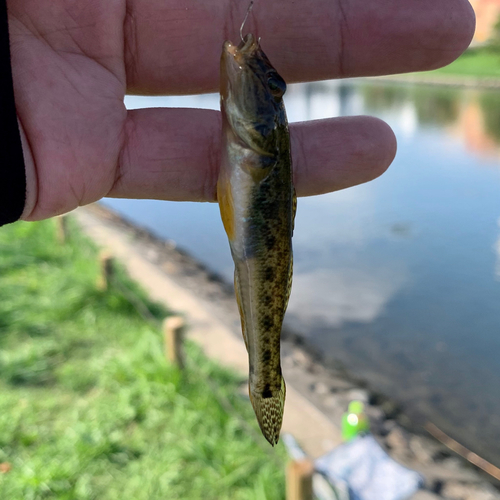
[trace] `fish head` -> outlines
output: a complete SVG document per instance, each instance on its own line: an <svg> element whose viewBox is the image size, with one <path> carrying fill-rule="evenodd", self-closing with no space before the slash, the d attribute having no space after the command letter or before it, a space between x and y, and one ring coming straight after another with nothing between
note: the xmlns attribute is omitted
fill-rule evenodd
<svg viewBox="0 0 500 500"><path fill-rule="evenodd" d="M224 116L228 121L233 131L244 144L262 155L272 158L278 154L278 135L280 127L286 127L286 118L283 100L283 96L286 90L286 83L271 64L260 46L259 41L251 34L247 34L238 46L228 41L224 42L221 59L221 108Z"/></svg>

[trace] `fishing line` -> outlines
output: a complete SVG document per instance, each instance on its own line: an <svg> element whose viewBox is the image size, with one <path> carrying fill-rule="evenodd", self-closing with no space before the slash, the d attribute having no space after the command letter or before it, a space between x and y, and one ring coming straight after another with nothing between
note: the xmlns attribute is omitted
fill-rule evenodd
<svg viewBox="0 0 500 500"><path fill-rule="evenodd" d="M242 42L244 42L244 41L242 33L244 26L252 9L254 2L254 0L251 0L248 8L244 19L242 24L240 28L240 37Z"/></svg>

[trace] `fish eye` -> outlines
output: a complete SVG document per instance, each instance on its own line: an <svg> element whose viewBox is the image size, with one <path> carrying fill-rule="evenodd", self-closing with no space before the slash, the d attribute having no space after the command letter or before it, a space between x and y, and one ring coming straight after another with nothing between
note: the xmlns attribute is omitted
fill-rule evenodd
<svg viewBox="0 0 500 500"><path fill-rule="evenodd" d="M275 98L281 98L284 94L286 90L286 84L280 76L276 74L272 74L268 76L267 84L271 92Z"/></svg>

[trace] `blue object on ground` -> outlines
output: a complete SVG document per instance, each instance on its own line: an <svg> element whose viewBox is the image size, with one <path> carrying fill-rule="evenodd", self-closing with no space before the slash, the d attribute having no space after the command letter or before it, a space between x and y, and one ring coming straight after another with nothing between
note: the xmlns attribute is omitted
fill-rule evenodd
<svg viewBox="0 0 500 500"><path fill-rule="evenodd" d="M325 475L332 484L344 481L348 486L351 500L406 500L422 486L424 480L420 474L399 464L390 457L371 435L357 437L349 442L342 444L326 455L315 460L315 469Z"/></svg>

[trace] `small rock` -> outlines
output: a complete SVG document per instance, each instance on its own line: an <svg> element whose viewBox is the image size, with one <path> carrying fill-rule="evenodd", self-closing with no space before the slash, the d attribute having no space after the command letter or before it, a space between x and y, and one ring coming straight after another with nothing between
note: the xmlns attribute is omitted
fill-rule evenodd
<svg viewBox="0 0 500 500"><path fill-rule="evenodd" d="M151 248L147 250L146 255L147 259L153 261L157 260L159 255L157 251L155 249Z"/></svg>
<svg viewBox="0 0 500 500"><path fill-rule="evenodd" d="M459 458L455 456L450 456L448 457L443 459L440 463L449 470L457 471L461 471L464 469L462 460Z"/></svg>
<svg viewBox="0 0 500 500"><path fill-rule="evenodd" d="M399 414L397 417L397 419L398 423L404 427L410 427L412 422L408 416L404 414Z"/></svg>
<svg viewBox="0 0 500 500"><path fill-rule="evenodd" d="M353 389L353 387L352 383L347 381L347 380L337 377L329 377L330 390L333 392L347 391Z"/></svg>
<svg viewBox="0 0 500 500"><path fill-rule="evenodd" d="M307 356L304 352L297 349L292 353L292 357L296 365L303 366L307 366L310 362L309 358Z"/></svg>
<svg viewBox="0 0 500 500"><path fill-rule="evenodd" d="M409 447L411 451L414 455L417 461L424 464L430 464L433 460L434 452L434 448L429 444L417 436L412 436L409 440Z"/></svg>
<svg viewBox="0 0 500 500"><path fill-rule="evenodd" d="M332 409L339 409L343 411L343 409L344 405L340 402L338 396L332 394L327 396L322 400L322 404L326 407Z"/></svg>
<svg viewBox="0 0 500 500"><path fill-rule="evenodd" d="M409 447L409 438L407 433L403 429L396 427L386 436L386 443L390 448L391 452L395 457L404 459L413 458L413 455Z"/></svg>
<svg viewBox="0 0 500 500"><path fill-rule="evenodd" d="M366 406L365 411L371 422L381 422L385 419L385 415L381 408L380 408L376 406Z"/></svg>
<svg viewBox="0 0 500 500"><path fill-rule="evenodd" d="M412 496L410 500L438 500L442 498L431 492L423 490L419 490L416 494Z"/></svg>
<svg viewBox="0 0 500 500"><path fill-rule="evenodd" d="M408 445L408 438L405 432L399 427L395 427L386 437L386 441L392 449L407 447Z"/></svg>
<svg viewBox="0 0 500 500"><path fill-rule="evenodd" d="M177 267L171 262L164 262L161 266L162 269L169 274L175 274L177 271Z"/></svg>
<svg viewBox="0 0 500 500"><path fill-rule="evenodd" d="M441 492L444 497L455 500L496 500L500 499L500 495L492 486L485 484L478 485L474 484L467 484L456 482L450 482L445 483Z"/></svg>
<svg viewBox="0 0 500 500"><path fill-rule="evenodd" d="M316 362L309 362L309 363L307 367L308 372L315 375L319 375L321 373L321 369L320 365Z"/></svg>
<svg viewBox="0 0 500 500"><path fill-rule="evenodd" d="M320 395L324 395L330 393L329 388L325 383L321 382L316 382L312 384L311 388L316 394Z"/></svg>
<svg viewBox="0 0 500 500"><path fill-rule="evenodd" d="M393 420L387 420L383 423L382 428L382 434L386 436L397 426L396 422Z"/></svg>
<svg viewBox="0 0 500 500"><path fill-rule="evenodd" d="M369 400L369 395L367 391L362 389L353 389L349 391L348 391L346 395L350 400L354 400L363 402L363 403L367 404Z"/></svg>
<svg viewBox="0 0 500 500"><path fill-rule="evenodd" d="M391 419L395 418L399 413L400 415L400 410L397 404L394 402L390 400L385 400L381 405L381 407L387 417L387 418Z"/></svg>

